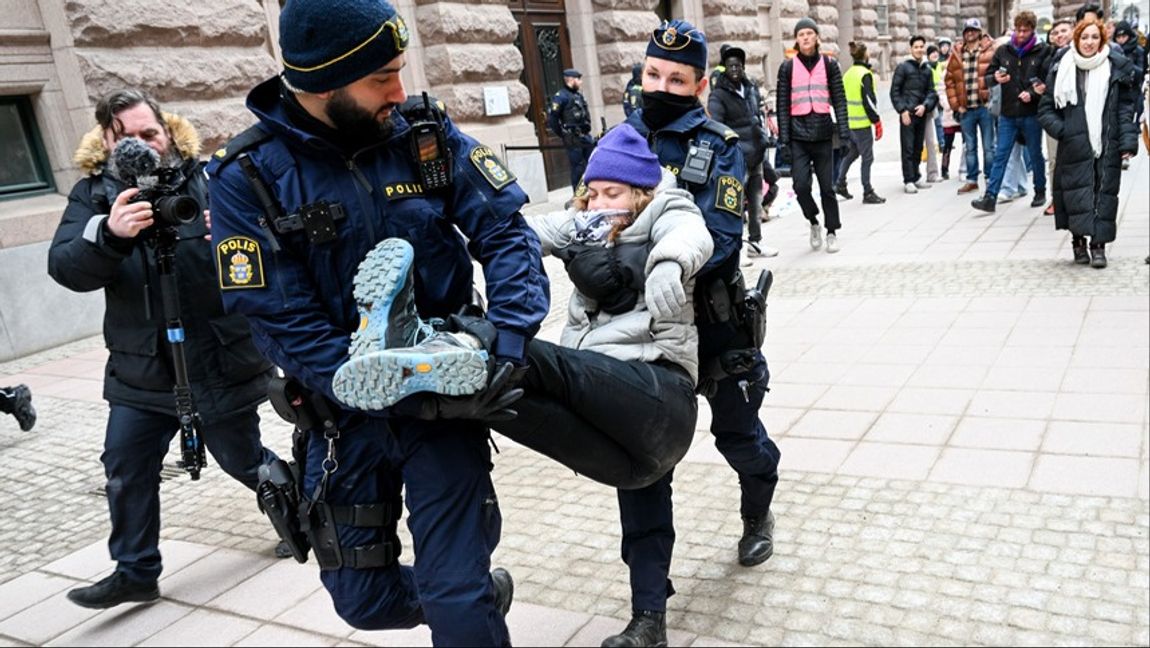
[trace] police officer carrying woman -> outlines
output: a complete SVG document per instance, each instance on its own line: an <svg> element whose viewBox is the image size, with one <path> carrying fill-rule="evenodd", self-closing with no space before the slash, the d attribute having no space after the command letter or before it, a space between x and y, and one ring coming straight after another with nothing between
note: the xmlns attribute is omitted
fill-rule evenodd
<svg viewBox="0 0 1150 648"><path fill-rule="evenodd" d="M738 561L747 566L762 563L773 553L771 502L778 477L779 452L757 416L770 378L765 359L730 322L729 313L717 313L725 287L738 277L744 198L745 163L734 132L707 117L699 98L706 88L707 48L705 34L684 20L670 20L654 31L647 48L642 76L643 106L626 120L650 144L660 163L677 175L679 186L691 192L714 242L714 252L696 276L696 322L699 333L700 377L712 410L712 429L718 448L740 477L744 533L738 544ZM630 571L633 617L623 633L609 637L603 646L650 646L666 644L666 602L675 591L668 577L675 536L671 492L673 471L643 489L618 491L623 532L622 556ZM693 144L697 154L687 155Z"/></svg>
<svg viewBox="0 0 1150 648"><path fill-rule="evenodd" d="M259 122L218 153L209 168L220 284L228 310L248 314L258 349L308 389L334 402L333 375L348 358L351 335L361 323L352 279L369 250L388 237L409 241L417 270L413 299L421 314L439 319L454 314L472 300L472 252L484 271L489 320L496 332L488 350L501 369L523 365L526 345L548 312L548 282L542 267L539 242L519 213L527 197L491 150L460 132L435 102L409 104L401 76L410 34L403 20L385 0L288 0L279 19L284 72L252 89L246 103ZM323 583L339 616L355 628L376 630L429 624L434 645L509 645L505 619L513 594L510 574L489 566L501 532L501 513L490 476L491 460L482 408L494 386L437 411L432 420L331 406L336 426L309 430L302 489L314 510L325 511L312 532ZM404 502L417 560L413 566L401 565L397 524Z"/></svg>

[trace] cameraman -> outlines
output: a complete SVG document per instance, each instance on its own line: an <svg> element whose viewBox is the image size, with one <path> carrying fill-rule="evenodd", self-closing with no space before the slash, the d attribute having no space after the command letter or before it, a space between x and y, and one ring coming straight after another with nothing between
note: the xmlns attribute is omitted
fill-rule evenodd
<svg viewBox="0 0 1150 648"><path fill-rule="evenodd" d="M179 425L176 415L172 346L167 341L158 272L151 243L157 224L150 202L131 202L140 189L127 187L117 174L117 156L110 155L119 141L137 137L159 156L161 166L180 168L183 178L175 193L193 198L207 208L207 182L198 156L201 141L189 121L161 112L156 102L143 92L131 89L113 92L96 103L97 127L83 138L74 159L88 175L75 185L49 250L48 273L62 286L80 293L105 289L104 338L109 351L103 395L110 404L103 455L111 520L110 555L118 563L113 574L90 586L71 590L67 597L79 606L102 609L133 601L152 601L159 597L157 581L163 567L158 547L160 524L160 467ZM207 239L210 224L206 210L203 217L179 226L174 266L179 288L189 380L202 423L202 441L224 471L254 491L258 466L275 458L260 442L257 407L264 398L271 365L258 354L251 342L248 322L240 315L224 315L213 260L213 247Z"/></svg>

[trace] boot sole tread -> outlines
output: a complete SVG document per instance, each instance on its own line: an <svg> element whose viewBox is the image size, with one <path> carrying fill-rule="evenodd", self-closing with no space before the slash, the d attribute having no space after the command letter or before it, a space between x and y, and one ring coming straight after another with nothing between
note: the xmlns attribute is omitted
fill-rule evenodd
<svg viewBox="0 0 1150 648"><path fill-rule="evenodd" d="M409 349L396 349L368 353L352 358L337 370L332 385L335 396L343 403L363 410L378 410L386 408L415 393L426 392L449 396L464 396L473 394L485 388L488 378L485 354L467 349L449 350L432 353ZM415 369L421 365L430 366L430 370L421 373Z"/></svg>
<svg viewBox="0 0 1150 648"><path fill-rule="evenodd" d="M385 312L389 310L409 280L414 259L414 251L409 243L401 239L386 239L371 250L360 264L354 279L353 295L359 305L374 311L381 309ZM353 333L351 337L350 354L354 356L368 351L370 347L386 341L389 317L370 317L366 327Z"/></svg>

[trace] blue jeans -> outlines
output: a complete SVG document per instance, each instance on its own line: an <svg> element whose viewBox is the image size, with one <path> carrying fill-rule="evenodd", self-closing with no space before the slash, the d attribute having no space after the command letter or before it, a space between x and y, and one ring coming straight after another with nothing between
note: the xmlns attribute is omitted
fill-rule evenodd
<svg viewBox="0 0 1150 648"><path fill-rule="evenodd" d="M1030 166L1027 162L1029 156L1022 145L1015 143L1012 149L1007 165L1001 190L1005 194L1018 196L1026 193L1026 175Z"/></svg>
<svg viewBox="0 0 1150 648"><path fill-rule="evenodd" d="M1042 150L1043 132L1036 116L1012 117L1000 116L998 120L998 129L993 168L987 185L986 196L997 197L1005 176L1007 164L1016 139L1017 133L1021 132L1033 167L1034 183L1034 190L1036 194L1046 193L1045 161Z"/></svg>
<svg viewBox="0 0 1150 648"><path fill-rule="evenodd" d="M977 142L981 133L983 156L983 166L988 177L993 164L994 138L994 118L985 107L965 111L961 118L961 128L963 137L966 172L968 183L977 183L979 171L978 152Z"/></svg>
<svg viewBox="0 0 1150 648"><path fill-rule="evenodd" d="M117 563L116 570L135 581L155 581L163 570L158 546L160 527L160 468L179 425L175 413L165 414L112 403L108 420L102 461L107 479L106 491L111 521L109 544L110 555ZM201 430L203 443L222 470L254 491L258 482L257 467L275 459L276 455L261 445L257 410L253 407L221 418L219 422L204 425Z"/></svg>

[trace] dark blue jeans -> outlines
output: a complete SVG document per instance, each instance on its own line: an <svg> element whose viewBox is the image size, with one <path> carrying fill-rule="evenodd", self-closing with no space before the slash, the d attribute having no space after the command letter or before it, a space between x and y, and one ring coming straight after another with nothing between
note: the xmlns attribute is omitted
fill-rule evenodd
<svg viewBox="0 0 1150 648"><path fill-rule="evenodd" d="M164 414L113 404L108 418L104 451L101 457L107 479L106 489L111 521L109 548L111 557L118 562L116 570L137 581L155 581L163 570L158 546L160 526L160 469L173 437L179 430L175 414ZM275 459L275 455L260 443L259 417L255 408L222 417L220 422L203 426L202 442L222 470L254 491L258 481L258 466Z"/></svg>
<svg viewBox="0 0 1150 648"><path fill-rule="evenodd" d="M778 465L781 454L757 415L769 383L769 370L762 354L750 372L719 381L717 394L709 400L712 412L712 431L718 449L738 475L742 493L740 511L743 516L761 516L769 510L778 480ZM665 611L667 598L675 593L668 575L675 536L672 507L671 472L659 481L642 489L618 492L623 535L622 558L629 567L633 609ZM747 399L738 383L743 380L748 382Z"/></svg>
<svg viewBox="0 0 1150 648"><path fill-rule="evenodd" d="M978 144L980 137L983 156L983 163L984 173L988 178L993 166L995 145L994 129L994 118L984 106L964 112L961 118L961 123L967 178L968 183L977 183L979 172Z"/></svg>
<svg viewBox="0 0 1150 648"><path fill-rule="evenodd" d="M1043 132L1036 116L1012 117L1000 116L998 120L998 129L993 168L988 183L986 195L995 199L1001 189L1007 166L1017 135L1021 131L1033 170L1034 182L1034 190L1036 194L1044 193L1046 188L1045 161L1042 150Z"/></svg>

